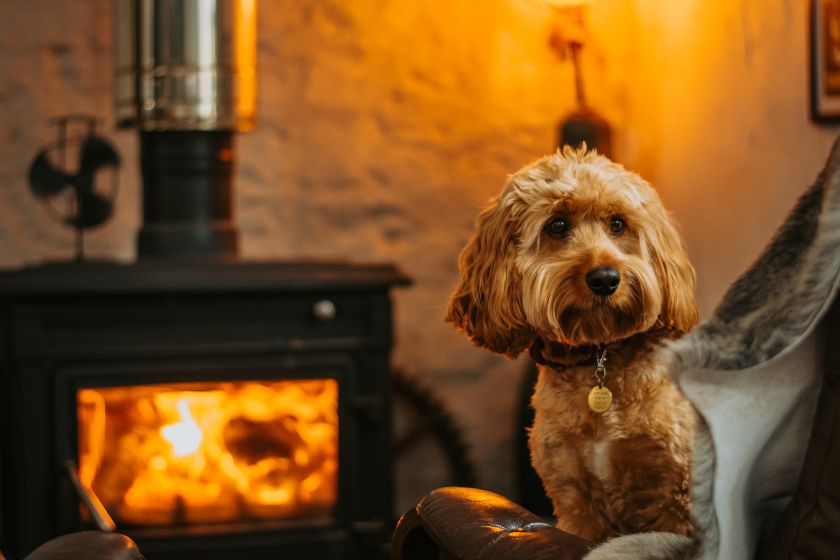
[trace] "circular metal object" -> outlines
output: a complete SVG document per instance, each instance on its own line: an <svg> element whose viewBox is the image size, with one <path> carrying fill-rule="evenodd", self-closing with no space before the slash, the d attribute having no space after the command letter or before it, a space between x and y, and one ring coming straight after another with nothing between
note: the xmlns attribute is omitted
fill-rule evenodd
<svg viewBox="0 0 840 560"><path fill-rule="evenodd" d="M312 312L317 319L321 321L331 321L337 316L337 310L335 304L329 300L320 300L313 305Z"/></svg>
<svg viewBox="0 0 840 560"><path fill-rule="evenodd" d="M592 411L601 414L607 411L610 407L613 399L611 391L608 388L601 386L602 387L596 386L592 388L588 396L588 405Z"/></svg>

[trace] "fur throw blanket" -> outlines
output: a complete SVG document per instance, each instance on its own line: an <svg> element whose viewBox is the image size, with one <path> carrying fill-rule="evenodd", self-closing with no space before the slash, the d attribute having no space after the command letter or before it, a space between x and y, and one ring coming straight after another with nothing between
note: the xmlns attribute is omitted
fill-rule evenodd
<svg viewBox="0 0 840 560"><path fill-rule="evenodd" d="M776 520L794 492L810 434L823 368L823 337L818 325L836 295L840 273L840 139L833 147L827 163L814 185L806 191L756 262L730 287L712 317L664 351L674 377L703 420L696 433L693 478L694 513L702 541L700 550L688 551L672 542L666 534L630 535L614 539L594 549L587 558L699 558L705 560L754 559L759 536Z"/></svg>

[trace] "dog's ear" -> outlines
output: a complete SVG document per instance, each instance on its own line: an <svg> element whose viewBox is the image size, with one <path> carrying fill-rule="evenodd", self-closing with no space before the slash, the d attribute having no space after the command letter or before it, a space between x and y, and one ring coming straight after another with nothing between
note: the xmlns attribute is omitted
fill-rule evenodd
<svg viewBox="0 0 840 560"><path fill-rule="evenodd" d="M649 257L655 269L663 294L662 308L657 321L657 327L686 332L696 325L699 319L699 313L694 297L695 271L682 244L679 235L662 203L656 198L647 205L650 222L644 225L643 241L647 246Z"/></svg>
<svg viewBox="0 0 840 560"><path fill-rule="evenodd" d="M533 330L527 323L521 301L520 278L514 267L516 241L513 223L496 198L477 218L473 235L461 253L459 259L460 278L450 299L445 320L465 332L474 343L511 358L515 357L531 344L536 336Z"/></svg>

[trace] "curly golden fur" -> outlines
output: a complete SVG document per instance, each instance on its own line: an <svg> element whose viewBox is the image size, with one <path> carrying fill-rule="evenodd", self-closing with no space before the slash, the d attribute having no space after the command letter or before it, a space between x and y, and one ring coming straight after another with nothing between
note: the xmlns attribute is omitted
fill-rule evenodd
<svg viewBox="0 0 840 560"><path fill-rule="evenodd" d="M451 298L446 319L467 334L476 344L513 358L528 348L537 349L540 373L532 403L537 414L530 435L532 461L553 501L559 528L596 541L622 534L656 530L691 536L689 488L693 409L668 379L656 351L663 341L677 336L697 324L698 314L693 295L694 272L679 237L655 191L643 179L593 151L565 149L539 160L513 174L502 191L478 216L474 234L459 258L460 280ZM589 410L586 397L595 383L594 365L588 358L595 344L607 348L607 387L615 397L611 408L601 415ZM621 277L610 293L598 293L587 274L597 269L609 269Z"/></svg>

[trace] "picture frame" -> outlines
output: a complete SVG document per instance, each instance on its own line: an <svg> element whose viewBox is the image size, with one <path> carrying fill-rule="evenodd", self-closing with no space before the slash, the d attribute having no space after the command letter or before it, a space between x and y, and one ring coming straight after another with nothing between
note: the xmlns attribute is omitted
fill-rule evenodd
<svg viewBox="0 0 840 560"><path fill-rule="evenodd" d="M810 36L811 40L810 58L811 78L811 119L817 122L840 123L840 0L811 0Z"/></svg>

